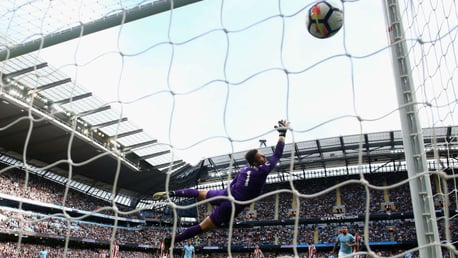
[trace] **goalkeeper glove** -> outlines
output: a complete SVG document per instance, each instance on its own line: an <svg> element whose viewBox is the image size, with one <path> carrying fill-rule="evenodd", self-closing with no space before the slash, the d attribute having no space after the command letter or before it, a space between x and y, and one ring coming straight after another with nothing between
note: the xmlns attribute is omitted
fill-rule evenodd
<svg viewBox="0 0 458 258"><path fill-rule="evenodd" d="M283 136L284 137L286 136L287 128L287 122L284 120L280 120L282 121L278 121L278 125L274 126L275 129L279 132L279 136Z"/></svg>

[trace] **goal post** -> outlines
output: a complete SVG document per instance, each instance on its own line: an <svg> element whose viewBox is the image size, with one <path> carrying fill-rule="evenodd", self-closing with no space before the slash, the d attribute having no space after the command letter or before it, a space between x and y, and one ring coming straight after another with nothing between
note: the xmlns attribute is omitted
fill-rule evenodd
<svg viewBox="0 0 458 258"><path fill-rule="evenodd" d="M405 155L408 173L409 178L413 178L409 182L413 210L418 244L421 257L442 257L438 227L437 225L430 178L428 173L427 160L424 145L423 133L420 123L414 86L412 84L412 80L408 49L406 45L401 16L397 0L384 0L385 8L385 12L391 46L391 50L393 61L393 71L395 76L396 90L398 100Z"/></svg>

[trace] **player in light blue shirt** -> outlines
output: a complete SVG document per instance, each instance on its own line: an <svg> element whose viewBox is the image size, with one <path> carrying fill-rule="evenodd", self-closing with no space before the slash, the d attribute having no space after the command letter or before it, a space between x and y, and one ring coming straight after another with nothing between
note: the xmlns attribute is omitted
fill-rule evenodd
<svg viewBox="0 0 458 258"><path fill-rule="evenodd" d="M184 248L184 258L194 258L195 256L195 249L193 245L192 246L192 241L190 240L188 240L187 245L186 245L182 248Z"/></svg>
<svg viewBox="0 0 458 258"><path fill-rule="evenodd" d="M403 257L408 258L413 258L412 252L411 254L410 252L408 253Z"/></svg>
<svg viewBox="0 0 458 258"><path fill-rule="evenodd" d="M336 241L334 248L338 245L339 245L340 249L339 248L338 258L341 258L352 253L352 247L356 244L354 236L349 233L348 234L348 230L347 226L342 226L341 233L337 236ZM334 252L335 250L333 250L333 254Z"/></svg>
<svg viewBox="0 0 458 258"><path fill-rule="evenodd" d="M42 258L46 258L48 253L48 251L47 250L43 250L39 252L39 257Z"/></svg>

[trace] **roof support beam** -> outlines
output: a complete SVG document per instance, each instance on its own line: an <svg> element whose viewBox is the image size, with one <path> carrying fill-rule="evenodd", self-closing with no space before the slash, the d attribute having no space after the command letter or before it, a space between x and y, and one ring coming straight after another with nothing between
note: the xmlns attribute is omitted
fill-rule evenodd
<svg viewBox="0 0 458 258"><path fill-rule="evenodd" d="M170 153L170 150L165 150L167 151L158 152L146 155L144 155L138 158L141 160L144 160L156 157Z"/></svg>
<svg viewBox="0 0 458 258"><path fill-rule="evenodd" d="M157 140L152 140L148 141L142 142L139 143L123 147L128 150L129 150L145 146L157 143Z"/></svg>
<svg viewBox="0 0 458 258"><path fill-rule="evenodd" d="M67 104L73 101L77 101L85 98L93 96L92 95L92 93L90 92L76 96L71 96L73 97L51 102L54 104L61 104L59 105Z"/></svg>
<svg viewBox="0 0 458 258"><path fill-rule="evenodd" d="M172 171L187 164L187 163L182 160L179 161L181 162L178 162L171 167L171 169Z"/></svg>
<svg viewBox="0 0 458 258"><path fill-rule="evenodd" d="M18 70L7 74L3 74L2 76L2 80L6 83L8 83L8 79L10 79L13 77L19 76L27 73L35 71L35 70L43 68L48 66L49 65L45 62L34 66L33 66Z"/></svg>
<svg viewBox="0 0 458 258"><path fill-rule="evenodd" d="M371 156L369 143L368 134L364 134L365 147L366 151L367 158L367 162L369 166L369 171L373 172L372 171L371 160Z"/></svg>
<svg viewBox="0 0 458 258"><path fill-rule="evenodd" d="M181 160L177 160L173 162L171 163L172 162L161 163L163 164L154 165L155 168L160 169L166 168L168 167L175 166L179 164L183 164L186 163Z"/></svg>
<svg viewBox="0 0 458 258"><path fill-rule="evenodd" d="M35 88L34 91L37 92L43 91L60 85L71 82L72 81L71 78L66 78L66 79L55 81L48 84L42 85Z"/></svg>
<svg viewBox="0 0 458 258"><path fill-rule="evenodd" d="M453 139L452 134L452 128L450 125L447 129L446 135L446 139L447 143L450 143L452 140Z"/></svg>
<svg viewBox="0 0 458 258"><path fill-rule="evenodd" d="M111 108L111 106L107 105L108 106L103 106L95 109L86 111L76 114L76 116L81 117L82 117L93 114L101 112L108 110L112 109Z"/></svg>
<svg viewBox="0 0 458 258"><path fill-rule="evenodd" d="M227 155L229 155L229 156L230 163L232 159L232 164L235 169L236 170L238 171L240 169L236 159L235 159L231 153Z"/></svg>
<svg viewBox="0 0 458 258"><path fill-rule="evenodd" d="M297 144L298 143L294 143L295 155L296 155L298 160L300 161L302 158L300 152L300 150Z"/></svg>
<svg viewBox="0 0 458 258"><path fill-rule="evenodd" d="M135 130L130 131L122 133L121 133L114 135L110 136L110 137L118 139L132 135L143 132L143 129L137 129Z"/></svg>
<svg viewBox="0 0 458 258"><path fill-rule="evenodd" d="M325 173L327 176L327 171L325 159L323 155L323 153L320 142L321 141L317 140L315 141L317 148L317 150L319 154L321 162L322 165Z"/></svg>
<svg viewBox="0 0 458 258"><path fill-rule="evenodd" d="M392 130L389 134L390 134L390 139L391 149L394 150L395 146L394 133Z"/></svg>
<svg viewBox="0 0 458 258"><path fill-rule="evenodd" d="M124 118L109 121L98 124L92 125L91 127L92 129L96 129L105 127L116 124L123 122L128 121L128 118L126 117L122 117Z"/></svg>
<svg viewBox="0 0 458 258"><path fill-rule="evenodd" d="M340 136L339 139L342 150L343 155L344 159L344 161L347 173L348 175L349 171L348 165L349 163L347 158L345 144L343 136Z"/></svg>

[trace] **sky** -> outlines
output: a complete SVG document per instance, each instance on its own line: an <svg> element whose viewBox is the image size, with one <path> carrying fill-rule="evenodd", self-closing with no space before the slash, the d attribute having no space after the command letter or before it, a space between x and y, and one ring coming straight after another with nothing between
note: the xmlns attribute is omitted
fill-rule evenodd
<svg viewBox="0 0 458 258"><path fill-rule="evenodd" d="M382 1L349 1L343 5L338 1L332 2L344 10L344 26L336 35L327 39L316 39L309 34L305 26L307 11L315 1L244 0L218 1L207 0L166 12L41 50L37 53L52 66L58 67L75 81L105 101L112 103L112 107L125 113L131 122L142 128L152 137L171 145L178 156L194 165L203 158L259 147L259 139L266 139L268 145L274 145L278 135L272 128L279 119L288 119L291 123L290 142L401 129L393 71ZM80 1L73 1L72 15L61 11L63 17L75 15L78 20L91 10L97 10L97 6L83 7ZM45 28L48 21L44 18L40 28ZM100 1L96 3L109 5L109 1Z"/></svg>

